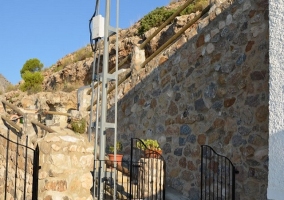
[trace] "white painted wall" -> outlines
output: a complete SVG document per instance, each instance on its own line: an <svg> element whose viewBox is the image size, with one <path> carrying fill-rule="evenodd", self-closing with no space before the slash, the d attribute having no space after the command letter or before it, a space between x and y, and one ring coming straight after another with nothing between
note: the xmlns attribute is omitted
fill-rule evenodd
<svg viewBox="0 0 284 200"><path fill-rule="evenodd" d="M270 78L269 82L270 86L269 110L269 168L267 198L277 200L284 200L284 113L284 45L284 0L269 0L269 32L270 36L269 40L270 68Z"/></svg>

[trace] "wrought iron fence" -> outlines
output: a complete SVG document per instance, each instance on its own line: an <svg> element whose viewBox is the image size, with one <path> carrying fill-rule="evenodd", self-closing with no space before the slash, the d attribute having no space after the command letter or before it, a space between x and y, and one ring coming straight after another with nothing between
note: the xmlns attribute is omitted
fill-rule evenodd
<svg viewBox="0 0 284 200"><path fill-rule="evenodd" d="M4 200L9 199L22 199L24 200L29 199L36 200L38 195L38 180L39 158L39 150L37 146L35 150L28 146L28 136L22 139L17 134L15 141L11 137L9 128L6 135L0 134L0 184L0 193Z"/></svg>
<svg viewBox="0 0 284 200"><path fill-rule="evenodd" d="M99 160L95 161L95 176L94 174L95 179L94 183L95 185L94 192L93 196L99 199L113 199L113 196L115 196L115 199L129 199L130 195L130 188L129 190L130 184L130 173L129 169L125 166L129 163L124 161L120 162L115 161L117 162L106 160ZM103 184L103 194L102 198L99 193L100 184ZM99 179L102 179L103 181L104 182L100 183ZM103 177L101 177L101 174L103 174Z"/></svg>
<svg viewBox="0 0 284 200"><path fill-rule="evenodd" d="M94 175L95 178L94 183L95 186L94 191L94 197L100 199L146 199L144 200L151 199L165 199L165 162L162 156L158 153L154 151L146 152L144 150L137 148L136 144L139 140L143 143L140 139L131 139L131 155L125 155L122 162L117 162L106 160L95 160L95 164ZM99 190L100 186L99 184L103 184L104 192L101 194L99 194ZM104 182L100 183L99 179L100 181L101 178ZM103 174L103 177L100 176ZM103 197L99 196L103 195Z"/></svg>
<svg viewBox="0 0 284 200"><path fill-rule="evenodd" d="M143 141L137 138L131 138L131 154L130 158L131 168L130 172L131 182L137 183L137 188L130 185L130 189L131 193L136 194L138 198L143 199L165 199L165 184L166 166L165 161L160 152L156 150L150 149L145 145Z"/></svg>
<svg viewBox="0 0 284 200"><path fill-rule="evenodd" d="M201 154L201 199L204 200L220 200L235 200L235 176L238 172L232 163L227 157L220 155L214 151L211 147L206 145L202 145Z"/></svg>

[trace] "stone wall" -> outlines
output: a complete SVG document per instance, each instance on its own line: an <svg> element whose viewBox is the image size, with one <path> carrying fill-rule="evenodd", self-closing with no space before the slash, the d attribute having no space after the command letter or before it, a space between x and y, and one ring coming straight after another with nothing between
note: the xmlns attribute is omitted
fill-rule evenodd
<svg viewBox="0 0 284 200"><path fill-rule="evenodd" d="M237 199L266 199L267 178L268 170L268 81L269 77L268 50L268 1L260 0L233 1L233 2L215 0L208 15L191 28L170 47L136 74L132 74L132 79L120 86L118 93L126 95L118 102L118 130L119 138L126 145L130 143L129 138L133 137L158 139L162 146L167 165L167 183L191 199L199 199L200 187L200 145L205 144L212 146L217 152L230 158L240 172L237 176ZM110 130L107 136L107 141L111 141L113 136ZM111 109L109 117L111 122L113 113Z"/></svg>
<svg viewBox="0 0 284 200"><path fill-rule="evenodd" d="M118 130L119 140L123 141L125 153L129 152L130 137L157 139L163 148L163 155L166 161L166 167L167 184L180 191L190 199L199 199L200 187L200 145L205 144L212 146L217 152L230 158L240 172L237 176L237 199L247 200L266 199L268 163L268 79L269 75L268 46L268 0L238 0L234 1L214 0L208 15L190 28L171 46L138 72L132 74L131 81L127 81L120 85L118 91L120 101L118 103ZM55 134L48 134L38 141L40 149L39 198L44 200L61 198L68 199L91 199L92 178L90 173L93 169L93 144L88 142L84 136L67 133L62 130ZM110 97L108 121L113 121L113 110L111 106L114 101ZM107 131L107 142L112 141L113 136L111 131ZM71 98L72 109L74 103Z"/></svg>
<svg viewBox="0 0 284 200"><path fill-rule="evenodd" d="M40 152L40 164L41 168L39 171L39 200L65 199L74 200L93 199L92 194L93 179L91 173L93 170L94 157L93 153L94 151L93 142L89 142L86 136L74 134L71 130L70 133L66 128L66 131L62 130L58 133L48 134L38 141Z"/></svg>

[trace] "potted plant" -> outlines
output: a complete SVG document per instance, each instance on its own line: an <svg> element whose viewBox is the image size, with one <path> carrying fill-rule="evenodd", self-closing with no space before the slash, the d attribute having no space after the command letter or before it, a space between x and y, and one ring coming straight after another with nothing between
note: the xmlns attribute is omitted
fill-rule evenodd
<svg viewBox="0 0 284 200"><path fill-rule="evenodd" d="M145 157L158 158L160 157L162 153L162 149L161 149L157 140L149 139L142 139L142 142L138 141L137 144L137 148L144 150Z"/></svg>
<svg viewBox="0 0 284 200"><path fill-rule="evenodd" d="M108 155L110 161L114 162L116 159L117 165L118 165L122 166L121 165L123 154L122 156L121 152L123 148L123 146L121 142L117 141L116 146L116 158L115 160L114 154L115 146L111 146L109 147L109 151L110 153Z"/></svg>

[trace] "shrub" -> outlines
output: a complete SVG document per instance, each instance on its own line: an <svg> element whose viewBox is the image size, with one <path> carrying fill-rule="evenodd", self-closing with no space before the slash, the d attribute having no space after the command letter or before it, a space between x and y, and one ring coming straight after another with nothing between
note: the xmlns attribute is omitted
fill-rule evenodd
<svg viewBox="0 0 284 200"><path fill-rule="evenodd" d="M121 153L121 152L123 148L123 146L121 142L119 141L117 141L116 146L117 153ZM109 149L110 152L113 153L114 153L115 148L113 147L115 146L110 146Z"/></svg>
<svg viewBox="0 0 284 200"><path fill-rule="evenodd" d="M141 141L137 141L137 148L144 150L145 150L145 147L151 150L161 150L161 149L157 140L149 139L142 139L142 143Z"/></svg>
<svg viewBox="0 0 284 200"><path fill-rule="evenodd" d="M57 66L62 69L68 65L74 62L72 60L70 57L66 57L62 59L61 64L61 65Z"/></svg>
<svg viewBox="0 0 284 200"><path fill-rule="evenodd" d="M75 120L71 122L71 127L74 132L79 133L81 134L85 132L87 124L85 119L83 118L80 120L76 120L75 122Z"/></svg>
<svg viewBox="0 0 284 200"><path fill-rule="evenodd" d="M74 58L74 62L80 61L90 57L92 57L93 54L90 48L83 47L85 48L82 48L75 52Z"/></svg>
<svg viewBox="0 0 284 200"><path fill-rule="evenodd" d="M176 9L169 10L164 7L159 7L157 8L146 15L140 20L140 26L138 29L138 34L141 35L143 34L150 29L154 27L158 27L159 26L171 16L176 10ZM199 10L202 10L204 6L208 4L208 0L195 0L195 1L184 9L180 14L181 15L187 15L195 12Z"/></svg>
<svg viewBox="0 0 284 200"><path fill-rule="evenodd" d="M20 73L23 79L23 74L27 71L32 72L36 72L41 71L42 67L43 69L43 64L36 58L31 59L27 60L20 71Z"/></svg>
<svg viewBox="0 0 284 200"><path fill-rule="evenodd" d="M140 22L140 26L138 29L138 34L142 35L144 33L150 29L150 28L159 26L165 21L173 14L175 10L168 10L164 8L166 7L159 7L152 11L148 14L143 17Z"/></svg>
<svg viewBox="0 0 284 200"><path fill-rule="evenodd" d="M42 89L41 85L44 79L41 73L39 72L35 72L33 73L29 71L26 71L22 76L25 82L24 83L20 85L20 90L25 91L23 92L27 91L31 93L36 93L41 91Z"/></svg>
<svg viewBox="0 0 284 200"><path fill-rule="evenodd" d="M36 85L33 86L33 87L28 90L27 91L29 95L31 94L35 94L42 91L42 85L40 84Z"/></svg>
<svg viewBox="0 0 284 200"><path fill-rule="evenodd" d="M52 69L53 72L57 72L63 69L63 66L61 65L59 66L57 66Z"/></svg>
<svg viewBox="0 0 284 200"><path fill-rule="evenodd" d="M202 11L206 4L207 6L208 4L208 0L197 0L195 1L184 9L180 14L181 15L186 15L197 12L198 11Z"/></svg>

